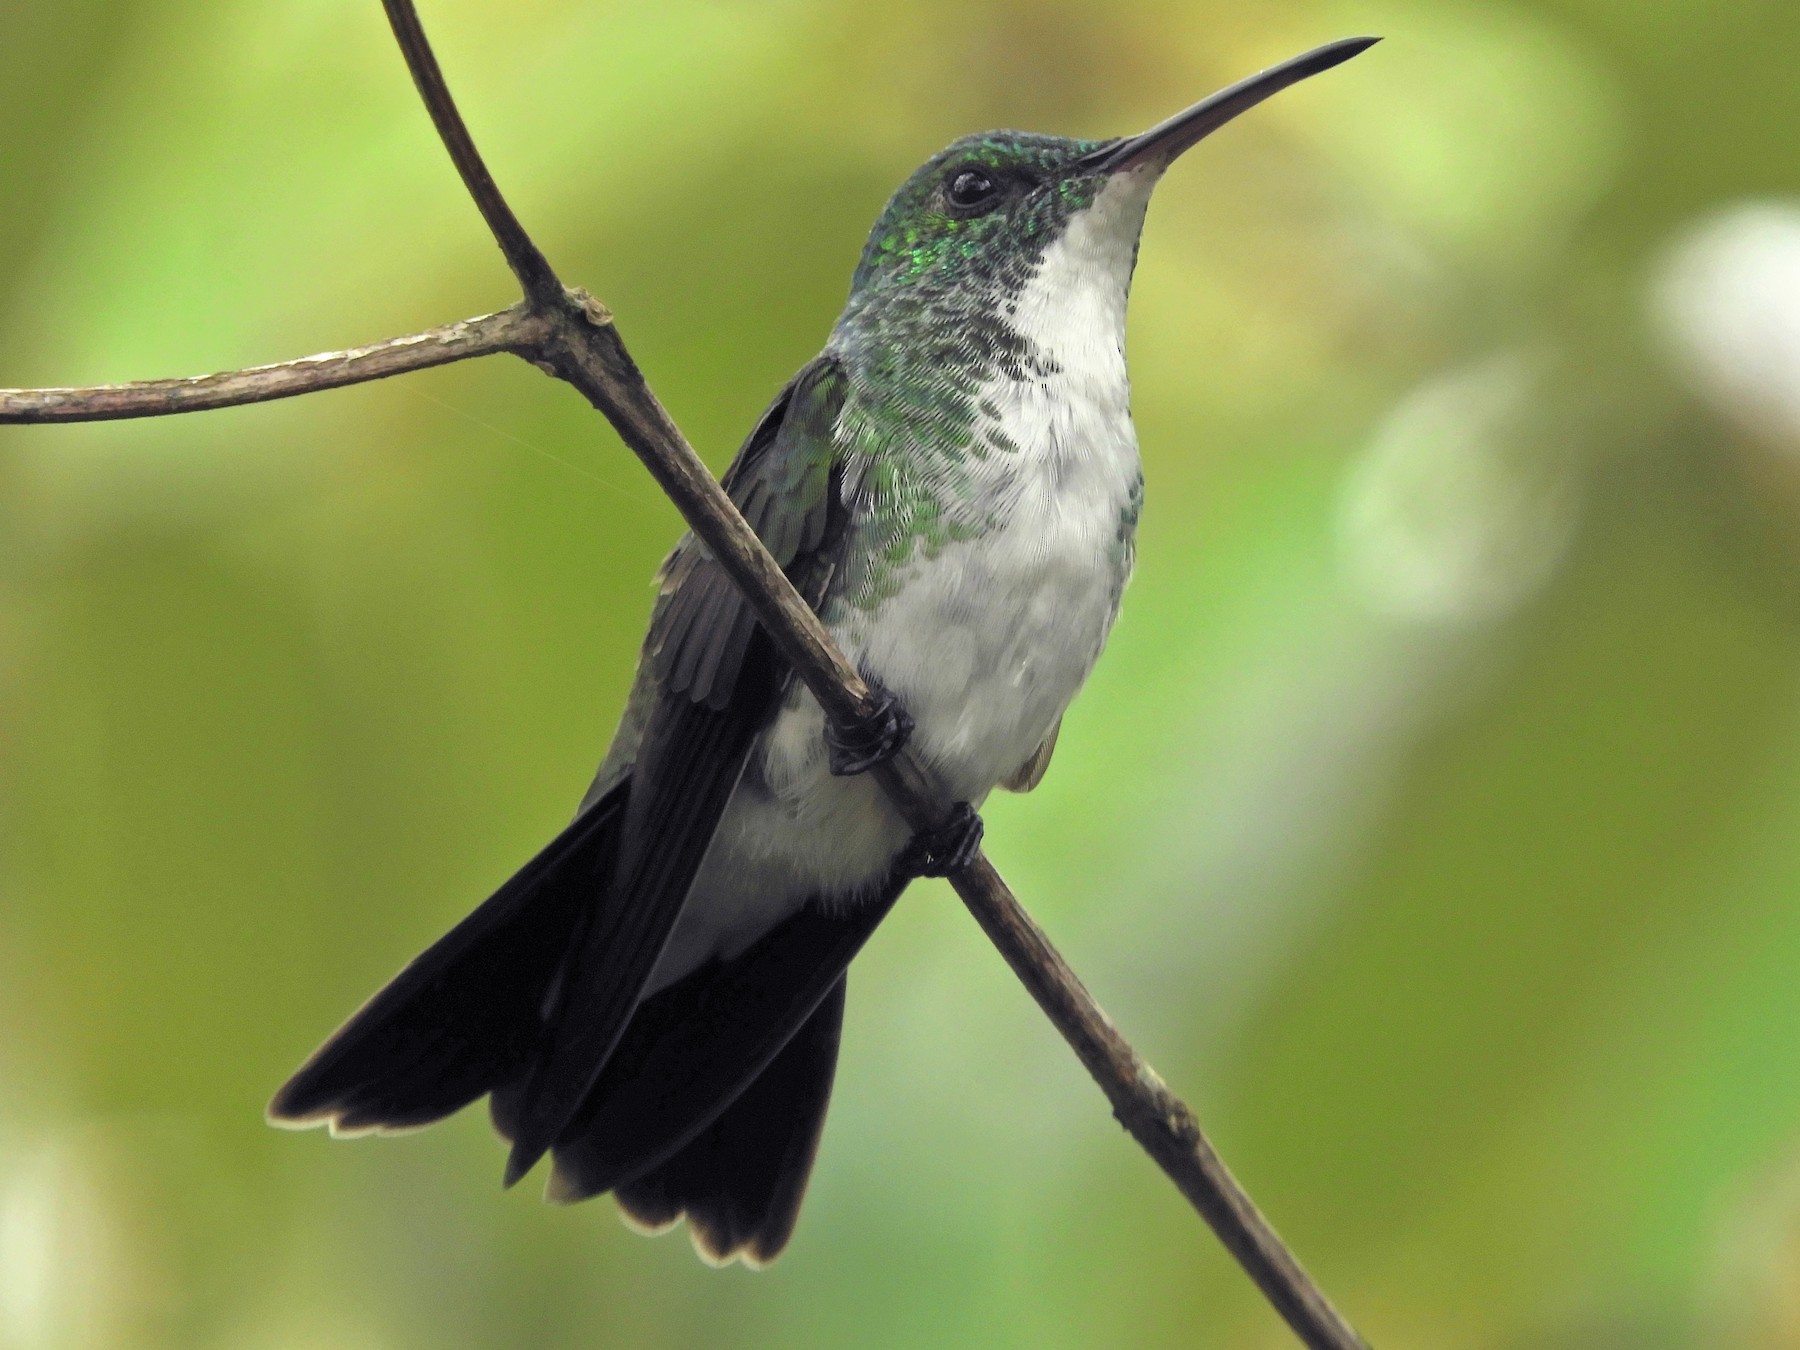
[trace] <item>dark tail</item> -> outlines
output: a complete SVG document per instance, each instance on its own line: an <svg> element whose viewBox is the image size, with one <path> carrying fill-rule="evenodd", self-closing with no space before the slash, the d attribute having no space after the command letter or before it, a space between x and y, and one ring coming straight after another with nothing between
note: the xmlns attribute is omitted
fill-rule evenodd
<svg viewBox="0 0 1800 1350"><path fill-rule="evenodd" d="M902 886L896 883L885 893L844 909L810 905L731 960L710 963L643 1001L573 1121L555 1141L548 1199L565 1204L613 1191L626 1214L649 1228L663 1228L686 1213L699 1252L709 1260L765 1264L779 1254L791 1234L815 1153L833 1080L848 963L891 908ZM517 1090L510 1086L493 1094L494 1123L503 1135L511 1135Z"/></svg>
<svg viewBox="0 0 1800 1350"><path fill-rule="evenodd" d="M819 1143L835 1071L844 1006L845 983L841 978L823 1003L762 1072L727 1109L667 1161L615 1189L621 1211L635 1223L655 1232L671 1226L685 1214L696 1249L711 1264L724 1264L738 1257L753 1266L765 1265L779 1255L793 1233Z"/></svg>
<svg viewBox="0 0 1800 1350"><path fill-rule="evenodd" d="M550 1144L556 1162L548 1197L565 1203L614 1190L626 1215L649 1227L665 1227L686 1214L697 1247L709 1260L763 1264L779 1254L792 1232L820 1136L835 1070L847 965L892 906L904 883L896 882L881 894L848 906L809 905L731 960L711 962L637 1004L571 1119ZM527 1091L572 1003L570 953L591 938L593 911L609 895L628 788L623 785L588 809L494 895L372 998L276 1093L268 1115L278 1125L329 1125L339 1134L414 1128L437 1121L489 1093L495 1126L516 1141Z"/></svg>
<svg viewBox="0 0 1800 1350"><path fill-rule="evenodd" d="M474 912L410 964L340 1028L278 1092L267 1110L272 1123L294 1126L328 1124L336 1134L410 1129L442 1119L525 1072L542 1040L542 1013L585 911L611 875L626 792L623 786L592 805Z"/></svg>

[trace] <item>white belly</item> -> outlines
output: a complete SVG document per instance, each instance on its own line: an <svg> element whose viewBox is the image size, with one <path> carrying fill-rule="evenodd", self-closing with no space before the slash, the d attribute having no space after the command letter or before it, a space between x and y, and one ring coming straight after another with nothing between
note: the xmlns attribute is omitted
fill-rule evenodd
<svg viewBox="0 0 1800 1350"><path fill-rule="evenodd" d="M916 723L910 747L953 799L979 803L1041 746L1093 667L1115 616L1130 560L1122 522L1137 489L1136 441L1122 409L1102 424L1058 428L1069 433L1102 433L1108 454L1085 453L1055 474L1034 474L1017 488L998 528L976 539L952 543L910 575L901 589L871 614L853 612L831 630L852 661L895 692ZM728 808L683 915L649 987L658 989L715 955L728 959L815 896L848 900L880 883L910 833L870 777L839 779L828 772L822 711L801 688L762 739Z"/></svg>

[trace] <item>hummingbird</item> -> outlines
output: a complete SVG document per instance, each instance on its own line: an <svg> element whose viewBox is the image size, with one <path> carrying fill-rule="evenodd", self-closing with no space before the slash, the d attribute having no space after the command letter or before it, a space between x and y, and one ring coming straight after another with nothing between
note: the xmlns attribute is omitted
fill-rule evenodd
<svg viewBox="0 0 1800 1350"><path fill-rule="evenodd" d="M685 1217L697 1252L713 1264L771 1262L790 1241L821 1137L843 1023L847 966L914 877L951 875L980 848L980 805L995 788L1029 792L1046 774L1064 713L1102 653L1132 567L1143 485L1125 355L1125 312L1147 206L1155 184L1181 153L1270 95L1364 52L1376 38L1328 44L1231 86L1136 136L1094 141L1001 130L962 138L931 158L891 198L866 240L845 307L822 351L774 397L722 478L730 497L880 700L861 724L834 725L781 657L722 568L690 533L667 556L634 684L612 743L572 821L496 892L375 994L274 1095L271 1122L347 1135L401 1132L441 1119L488 1095L510 1186L550 1154L549 1200L568 1203L611 1192L629 1223L658 1232ZM941 827L914 835L866 772L907 747L954 805Z"/></svg>

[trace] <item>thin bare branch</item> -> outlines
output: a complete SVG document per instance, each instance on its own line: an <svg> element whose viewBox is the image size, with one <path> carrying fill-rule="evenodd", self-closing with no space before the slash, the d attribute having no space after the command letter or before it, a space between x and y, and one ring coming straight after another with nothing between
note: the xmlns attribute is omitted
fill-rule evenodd
<svg viewBox="0 0 1800 1350"><path fill-rule="evenodd" d="M521 303L507 310L354 349L317 354L275 364L210 375L78 388L0 389L0 424L54 423L129 419L201 411L268 401L356 384L481 356L530 348L540 339L544 324Z"/></svg>
<svg viewBox="0 0 1800 1350"><path fill-rule="evenodd" d="M451 95L414 5L404 0L382 0L402 54L439 135L467 189L529 300L539 305L554 304L562 287L545 256L522 226L490 174Z"/></svg>
<svg viewBox="0 0 1800 1350"><path fill-rule="evenodd" d="M439 134L525 292L526 302L509 311L369 348L218 376L81 390L0 391L0 421L65 421L156 415L288 396L503 350L514 352L570 384L600 410L673 501L695 534L729 572L777 646L835 721L856 720L870 713L875 696L774 561L652 392L619 336L610 311L584 292L565 288L493 183L449 93L410 0L382 0ZM1314 1350L1368 1350L1279 1238L1209 1144L1192 1113L1118 1031L984 856L950 879L969 910L1108 1097L1116 1116L1209 1224L1304 1344ZM874 771L901 814L917 828L935 826L948 808L941 791L914 757L905 753Z"/></svg>

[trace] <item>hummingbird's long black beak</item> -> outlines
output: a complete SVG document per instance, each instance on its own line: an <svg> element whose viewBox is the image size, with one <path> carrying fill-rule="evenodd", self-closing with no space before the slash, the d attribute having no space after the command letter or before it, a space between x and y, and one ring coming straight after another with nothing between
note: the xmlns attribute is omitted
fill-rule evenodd
<svg viewBox="0 0 1800 1350"><path fill-rule="evenodd" d="M1158 160L1165 165L1209 134L1280 91L1345 62L1381 41L1376 37L1357 37L1332 42L1265 70L1216 93L1141 134L1099 148L1083 167L1089 172L1115 173Z"/></svg>

